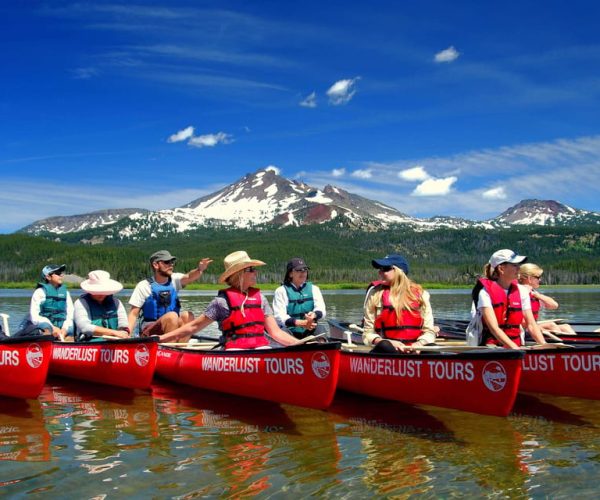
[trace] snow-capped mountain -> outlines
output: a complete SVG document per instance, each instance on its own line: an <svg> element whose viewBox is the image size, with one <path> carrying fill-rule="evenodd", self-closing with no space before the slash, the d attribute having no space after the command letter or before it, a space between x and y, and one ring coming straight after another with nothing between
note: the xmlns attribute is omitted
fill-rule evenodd
<svg viewBox="0 0 600 500"><path fill-rule="evenodd" d="M542 200L528 199L520 202L488 222L495 227L507 227L513 225L563 226L583 224L600 224L600 214L593 212L577 209L571 207L552 200Z"/></svg>
<svg viewBox="0 0 600 500"><path fill-rule="evenodd" d="M306 225L336 220L358 229L375 230L395 224L403 224L420 231L444 228L457 229L473 227L492 228L508 227L515 224L554 225L568 225L580 223L600 224L600 214L571 208L554 201L526 200L507 210L497 218L482 222L477 222L459 218L440 216L424 219L411 217L379 202L370 200L330 185L322 189L312 187L304 183L281 177L274 168L266 168L247 175L219 191L178 208L156 211L137 209L105 210L81 215L50 218L38 221L19 231L34 234L63 234L86 230L88 235L92 233L92 242L100 242L106 239L131 239L166 236L207 227L228 227L245 228L269 225L277 227Z"/></svg>

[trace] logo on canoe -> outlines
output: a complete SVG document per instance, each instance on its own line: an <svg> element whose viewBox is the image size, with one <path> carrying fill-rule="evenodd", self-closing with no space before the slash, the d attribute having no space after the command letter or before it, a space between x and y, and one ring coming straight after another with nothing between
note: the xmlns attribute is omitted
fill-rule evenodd
<svg viewBox="0 0 600 500"><path fill-rule="evenodd" d="M317 352L312 355L311 364L313 372L317 377L323 379L329 376L331 371L331 367L329 359L323 352Z"/></svg>
<svg viewBox="0 0 600 500"><path fill-rule="evenodd" d="M143 344L137 346L134 355L136 363L141 367L147 366L150 357L148 348Z"/></svg>
<svg viewBox="0 0 600 500"><path fill-rule="evenodd" d="M26 353L26 359L28 364L33 368L38 368L42 365L43 361L43 353L42 349L39 344L33 343L28 346Z"/></svg>
<svg viewBox="0 0 600 500"><path fill-rule="evenodd" d="M483 368L482 374L484 383L487 388L492 391L495 392L501 391L506 385L507 377L504 367L499 363L495 361L489 361Z"/></svg>

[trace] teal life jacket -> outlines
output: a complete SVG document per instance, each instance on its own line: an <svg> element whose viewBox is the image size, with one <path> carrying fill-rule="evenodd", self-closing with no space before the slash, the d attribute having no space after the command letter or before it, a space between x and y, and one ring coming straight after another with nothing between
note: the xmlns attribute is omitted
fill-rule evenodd
<svg viewBox="0 0 600 500"><path fill-rule="evenodd" d="M57 288L49 283L43 283L39 282L37 288L43 288L47 297L40 305L40 315L50 320L53 326L61 329L67 317L66 303L67 295L67 289L64 284Z"/></svg>
<svg viewBox="0 0 600 500"><path fill-rule="evenodd" d="M306 313L313 311L314 307L314 302L311 282L306 282L299 290L290 284L284 284L288 299L287 312L289 316L295 319L304 319ZM300 335L304 334L307 330L305 328L297 326L292 326L288 328L292 333Z"/></svg>
<svg viewBox="0 0 600 500"><path fill-rule="evenodd" d="M118 301L112 296L106 296L102 303L100 303L95 300L88 294L84 294L79 298L86 303L90 312L90 317L92 324L102 327L114 330L118 330Z"/></svg>

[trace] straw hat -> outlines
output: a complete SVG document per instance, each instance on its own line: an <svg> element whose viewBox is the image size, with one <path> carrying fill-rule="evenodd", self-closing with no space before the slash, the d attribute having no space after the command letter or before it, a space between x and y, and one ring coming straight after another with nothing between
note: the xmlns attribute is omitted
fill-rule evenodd
<svg viewBox="0 0 600 500"><path fill-rule="evenodd" d="M267 265L263 261L251 259L245 251L238 251L231 253L224 258L224 264L225 270L219 279L219 283L223 283L231 276L239 271L249 267L253 267Z"/></svg>
<svg viewBox="0 0 600 500"><path fill-rule="evenodd" d="M81 282L80 287L87 292L94 295L111 295L117 293L123 289L123 285L119 282L110 278L110 274L108 272L101 270L96 270L88 273L88 279Z"/></svg>

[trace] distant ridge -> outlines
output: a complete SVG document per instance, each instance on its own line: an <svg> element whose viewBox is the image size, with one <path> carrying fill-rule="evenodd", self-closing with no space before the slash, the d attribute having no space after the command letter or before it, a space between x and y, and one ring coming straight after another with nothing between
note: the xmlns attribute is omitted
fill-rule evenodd
<svg viewBox="0 0 600 500"><path fill-rule="evenodd" d="M183 233L209 227L237 228L298 226L327 223L334 221L351 228L369 231L387 228L393 225L404 225L418 231L428 231L442 228L453 229L477 228L498 229L521 225L553 226L600 225L600 214L573 208L553 200L524 200L492 219L485 221L471 221L457 217L438 216L426 219L412 217L384 204L348 192L340 188L328 185L321 189L280 176L274 168L266 168L247 175L213 194L194 200L181 207L157 211L133 208L104 210L78 215L46 218L22 228L19 232L37 235L58 236L82 231L82 241L89 243L101 243L107 239L117 240L154 238Z"/></svg>

